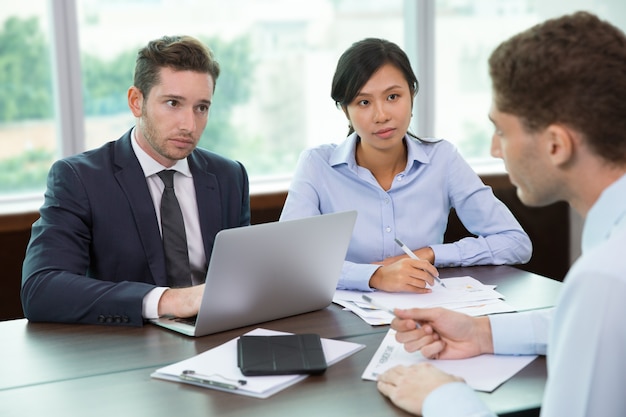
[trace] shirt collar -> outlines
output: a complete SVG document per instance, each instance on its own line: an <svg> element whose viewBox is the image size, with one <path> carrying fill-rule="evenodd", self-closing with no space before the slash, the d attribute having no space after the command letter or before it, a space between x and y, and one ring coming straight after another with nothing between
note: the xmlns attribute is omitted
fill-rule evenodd
<svg viewBox="0 0 626 417"><path fill-rule="evenodd" d="M626 202L624 197L626 194L626 175L624 175L604 190L587 215L583 229L582 238L582 248L583 252L588 250L608 239L613 232L626 227Z"/></svg>
<svg viewBox="0 0 626 417"><path fill-rule="evenodd" d="M133 127L133 130L131 134L131 144L134 152L137 157L146 178L155 174L165 169L170 169L175 170L188 177L191 177L191 174L187 158L177 161L176 164L169 168L167 168L156 161L143 150L139 145L136 138L136 127Z"/></svg>
<svg viewBox="0 0 626 417"><path fill-rule="evenodd" d="M360 139L355 131L341 143L334 150L329 160L330 165L334 166L342 164L347 164L350 169L355 170L356 168L356 160L355 156L356 144ZM430 157L426 154L420 141L409 136L405 135L404 139L407 144L408 153L407 154L407 166L405 171L407 171L416 163L426 164L430 163Z"/></svg>

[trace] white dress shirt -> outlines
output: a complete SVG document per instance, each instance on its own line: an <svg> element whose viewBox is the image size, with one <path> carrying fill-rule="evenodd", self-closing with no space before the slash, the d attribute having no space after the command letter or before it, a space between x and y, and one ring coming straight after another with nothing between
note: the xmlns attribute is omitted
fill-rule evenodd
<svg viewBox="0 0 626 417"><path fill-rule="evenodd" d="M175 170L174 183L175 192L183 215L188 246L190 266L192 273L192 284L195 285L204 282L207 265L199 221L199 215L193 179L189 168L187 159L179 160L174 166L167 168L157 162L140 147L136 139L136 127L131 134L132 146L144 173L155 208L156 215L160 228L160 206L164 185L157 173L165 169ZM143 318L150 319L158 317L158 303L162 294L168 287L159 287L146 294L143 301Z"/></svg>

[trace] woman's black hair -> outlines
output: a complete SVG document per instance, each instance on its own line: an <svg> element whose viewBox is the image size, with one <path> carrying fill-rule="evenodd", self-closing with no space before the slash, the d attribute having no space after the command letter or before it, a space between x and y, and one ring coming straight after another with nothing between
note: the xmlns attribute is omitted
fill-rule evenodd
<svg viewBox="0 0 626 417"><path fill-rule="evenodd" d="M405 53L398 45L387 40L375 38L367 38L352 44L341 56L332 81L331 96L337 106L345 109L354 99L373 74L385 64L392 64L402 72L409 86L412 98L416 95L419 87L417 78ZM354 131L351 125L348 136Z"/></svg>

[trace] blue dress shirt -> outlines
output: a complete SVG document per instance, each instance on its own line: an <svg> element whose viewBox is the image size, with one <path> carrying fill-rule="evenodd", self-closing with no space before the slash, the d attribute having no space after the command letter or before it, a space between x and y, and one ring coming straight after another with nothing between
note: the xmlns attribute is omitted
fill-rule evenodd
<svg viewBox="0 0 626 417"><path fill-rule="evenodd" d="M524 354L545 353L547 345L548 378L541 410L541 417L626 416L626 396L623 391L626 386L626 327L623 323L626 312L626 175L605 190L588 213L583 230L582 241L583 254L568 272L556 309L490 316L495 354ZM452 383L443 386L432 392L424 401L423 416L494 416L466 384Z"/></svg>
<svg viewBox="0 0 626 417"><path fill-rule="evenodd" d="M285 220L341 211L358 210L358 216L343 268L338 288L370 291L369 280L379 266L371 264L403 253L393 239L398 238L413 250L430 245L435 255L435 265L441 267L487 264L520 264L529 261L532 251L532 246L529 238L507 207L493 195L491 188L485 185L452 145L444 140L418 140L405 136L408 151L406 168L396 176L389 190L385 191L378 183L370 171L356 164L355 153L358 137L355 132L340 144L327 144L306 150L301 154L280 219ZM456 209L459 219L474 237L465 238L453 243L443 244L443 237L446 230L449 213L452 208Z"/></svg>

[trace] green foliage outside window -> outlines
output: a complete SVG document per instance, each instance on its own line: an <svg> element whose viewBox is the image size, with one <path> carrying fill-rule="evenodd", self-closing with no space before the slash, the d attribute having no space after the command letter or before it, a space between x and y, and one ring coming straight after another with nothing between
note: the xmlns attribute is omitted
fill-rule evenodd
<svg viewBox="0 0 626 417"><path fill-rule="evenodd" d="M22 19L10 17L5 22L0 33L0 122L7 122L50 118L53 114L53 102L50 67L50 58L45 40L36 18Z"/></svg>
<svg viewBox="0 0 626 417"><path fill-rule="evenodd" d="M20 122L51 120L54 116L54 104L50 49L37 18L23 19L12 17L6 20L0 31L0 123L5 124ZM257 161L260 166L272 166L272 162L254 157L259 151L259 138L242 137L231 119L233 108L246 102L250 96L253 67L249 42L245 37L228 42L217 39L201 39L213 50L222 70L217 83L215 99L216 103L211 109L209 122L200 142L201 146L235 159ZM88 53L82 55L82 72L84 111L86 117L95 116L104 117L129 112L126 93L133 80L133 72L137 48L132 48L107 61ZM26 151L15 157L0 159L0 194L44 189L48 168L57 156L49 151L35 149ZM246 163L249 172L257 170ZM102 140L115 140L116 136Z"/></svg>

